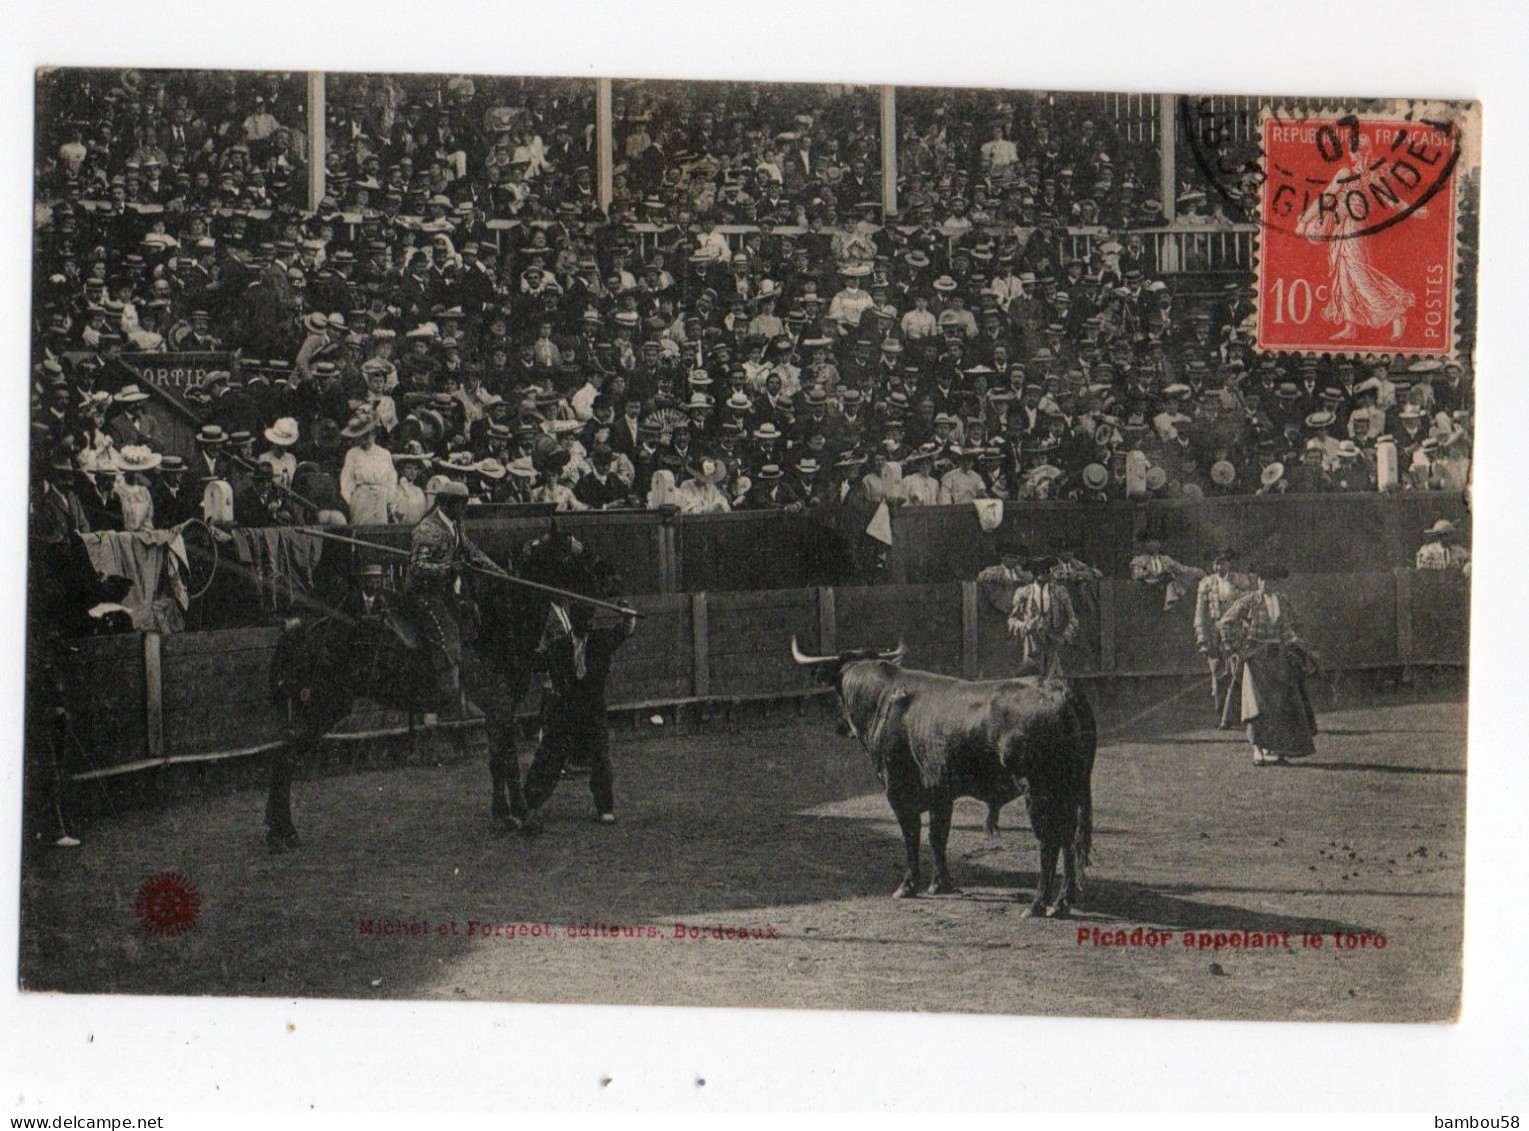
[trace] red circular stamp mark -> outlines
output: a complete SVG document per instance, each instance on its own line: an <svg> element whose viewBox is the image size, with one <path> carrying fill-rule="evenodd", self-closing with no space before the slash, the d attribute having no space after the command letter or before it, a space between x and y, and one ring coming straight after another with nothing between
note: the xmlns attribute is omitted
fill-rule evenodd
<svg viewBox="0 0 1529 1131"><path fill-rule="evenodd" d="M157 874L144 881L137 890L133 906L144 929L160 937L176 937L190 930L199 918L201 907L201 896L194 884L180 872L166 871Z"/></svg>

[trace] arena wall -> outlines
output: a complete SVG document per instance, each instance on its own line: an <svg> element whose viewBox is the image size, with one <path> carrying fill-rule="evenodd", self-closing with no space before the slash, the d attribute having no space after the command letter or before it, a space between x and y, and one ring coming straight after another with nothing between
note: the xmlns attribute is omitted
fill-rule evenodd
<svg viewBox="0 0 1529 1131"><path fill-rule="evenodd" d="M1018 540L1037 553L1065 539L1082 559L1112 577L1127 576L1137 534L1146 528L1162 534L1165 553L1187 563L1204 565L1212 545L1236 545L1246 554L1276 553L1294 574L1338 573L1411 566L1423 529L1441 517L1465 525L1469 516L1460 492L1419 492L1385 495L1366 493L1227 497L1214 499L1094 504L1031 502L1007 508L998 530L984 534L971 506L906 507L892 512L893 538L881 580L891 584L932 584L965 581L996 559L998 546ZM775 511L685 517L642 512L557 515L557 522L607 560L619 564L627 593L749 591L814 585L812 545L822 531L811 519ZM469 530L484 550L499 556L547 525L547 518L516 517L505 508L483 507L471 511ZM406 548L406 528L364 528L360 536Z"/></svg>
<svg viewBox="0 0 1529 1131"><path fill-rule="evenodd" d="M970 678L999 678L1013 674L1019 657L1006 632L1006 597L1000 585L963 583L638 595L632 600L646 615L614 666L609 698L614 711L787 699L822 693L790 657L791 637L812 653L907 643L909 666ZM280 629L263 627L165 636L144 633L77 641L70 674L74 741L67 751L68 770L78 779L109 777L167 765L238 758L260 753L281 737L286 709L269 701L266 673ZM1470 584L1461 575L1394 570L1383 572L1302 574L1290 580L1304 635L1330 672L1423 665L1464 667L1468 659ZM1164 611L1162 590L1110 579L1077 590L1080 639L1064 658L1070 675L1105 680L1202 676L1205 669L1192 641L1193 600ZM335 736L338 741L366 740L406 732L404 716L371 708L355 713ZM433 729L471 729L477 712L469 705L463 715L447 715Z"/></svg>

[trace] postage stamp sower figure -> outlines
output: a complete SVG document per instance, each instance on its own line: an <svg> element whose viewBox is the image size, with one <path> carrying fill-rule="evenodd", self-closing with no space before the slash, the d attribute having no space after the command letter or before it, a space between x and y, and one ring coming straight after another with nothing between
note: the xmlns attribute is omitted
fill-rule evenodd
<svg viewBox="0 0 1529 1131"><path fill-rule="evenodd" d="M1372 120L1351 116L1291 121L1269 116L1261 123L1267 175L1262 187L1259 348L1270 351L1447 355L1453 352L1456 217L1454 171L1459 154L1459 135L1451 123L1392 119Z"/></svg>

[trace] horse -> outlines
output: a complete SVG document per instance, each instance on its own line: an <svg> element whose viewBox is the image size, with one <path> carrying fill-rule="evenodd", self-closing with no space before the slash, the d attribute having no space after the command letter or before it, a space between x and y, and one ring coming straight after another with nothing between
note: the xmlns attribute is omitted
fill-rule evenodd
<svg viewBox="0 0 1529 1131"><path fill-rule="evenodd" d="M287 706L290 724L282 742L271 752L269 789L265 817L267 846L275 854L300 846L291 814L290 793L294 766L350 713L357 697L414 715L444 709L456 695L442 692L420 633L410 623L412 604L406 594L392 596L396 616L358 619L336 609L314 622L289 621L277 645L270 670L272 700ZM490 813L496 832L514 832L525 815L516 748L516 711L531 686L537 651L551 606L551 596L485 574L463 572L461 691L484 712L492 789ZM590 596L610 593L614 579L609 569L554 523L548 531L517 550L511 571L516 577Z"/></svg>

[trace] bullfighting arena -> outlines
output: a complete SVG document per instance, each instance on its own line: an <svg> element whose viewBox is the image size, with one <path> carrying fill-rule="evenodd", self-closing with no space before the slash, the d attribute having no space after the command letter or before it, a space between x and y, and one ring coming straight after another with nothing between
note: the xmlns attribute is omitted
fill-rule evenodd
<svg viewBox="0 0 1529 1131"><path fill-rule="evenodd" d="M1460 679L1402 690L1321 689L1317 757L1297 765L1254 768L1241 736L1214 730L1204 689L1100 702L1101 743L1094 777L1095 853L1081 907L1066 921L1022 917L1036 878L1035 846L1020 802L1007 807L998 839L983 834L981 806L964 799L957 807L950 862L962 894L893 901L903 864L897 827L860 745L838 734L825 702L711 719L613 719L619 825L596 824L583 780L565 780L551 804L545 836L490 836L486 764L474 749L395 764L387 750L348 755L308 774L294 790L302 851L271 857L260 840L263 793L257 772L204 783L166 803L103 814L85 828L80 849L37 853L23 870L21 968L25 988L75 992L789 1007L1255 1019L1434 1020L1454 1017L1460 984L1466 707ZM194 926L170 938L145 932L134 909L139 885L163 871L181 872L201 895Z"/></svg>

